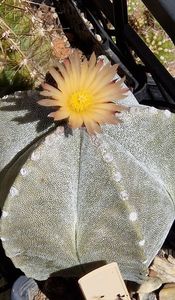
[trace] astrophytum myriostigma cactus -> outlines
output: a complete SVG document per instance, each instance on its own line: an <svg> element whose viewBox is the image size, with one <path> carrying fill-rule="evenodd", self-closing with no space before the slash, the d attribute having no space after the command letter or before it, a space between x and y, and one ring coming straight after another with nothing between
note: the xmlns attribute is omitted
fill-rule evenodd
<svg viewBox="0 0 175 300"><path fill-rule="evenodd" d="M123 275L124 279L140 282L144 279L147 273L147 268L161 247L172 224L175 216L174 207L174 179L175 165L173 157L175 142L175 116L168 111L160 111L154 108L140 106L129 91L127 98L121 102L129 107L129 111L124 111L117 116L123 121L116 125L102 125L102 132L95 135L89 135L85 127L70 130L67 125L63 126L52 127L50 123L44 125L42 133L37 132L38 128L37 123L38 115L42 121L45 108L40 107L32 122L28 121L34 114L26 116L25 101L30 102L26 95L18 97L16 101L21 102L20 112L8 108L6 104L16 100L12 97L8 97L1 102L0 120L9 131L2 130L0 134L3 146L1 160L1 165L3 177L1 181L1 202L5 202L3 208L1 222L1 238L6 255L10 257L15 265L23 270L27 276L40 280L48 278L54 272L84 264L83 269L86 273L86 264L91 262L104 261L108 262L117 261Z"/></svg>

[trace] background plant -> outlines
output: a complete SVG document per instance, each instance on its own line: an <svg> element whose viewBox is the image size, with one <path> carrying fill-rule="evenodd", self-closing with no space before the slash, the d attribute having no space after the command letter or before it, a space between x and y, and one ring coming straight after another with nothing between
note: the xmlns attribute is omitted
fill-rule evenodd
<svg viewBox="0 0 175 300"><path fill-rule="evenodd" d="M53 42L60 31L58 26L56 26L56 22L57 16L53 8L43 5L39 5L39 9L35 6L31 6L31 2L24 0L6 0L0 2L0 86L1 90L15 90L29 88L36 86L43 80L45 75L55 56L53 49L54 44Z"/></svg>
<svg viewBox="0 0 175 300"><path fill-rule="evenodd" d="M171 40L164 31L160 25L154 18L144 5L140 0L128 0L128 4L129 22L139 34L144 41L149 47L159 60L171 71L175 73L174 69L175 53L173 42Z"/></svg>

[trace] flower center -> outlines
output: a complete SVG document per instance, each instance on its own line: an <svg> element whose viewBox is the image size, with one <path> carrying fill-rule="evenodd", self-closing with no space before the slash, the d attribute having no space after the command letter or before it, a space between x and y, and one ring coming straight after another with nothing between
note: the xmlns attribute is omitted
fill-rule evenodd
<svg viewBox="0 0 175 300"><path fill-rule="evenodd" d="M92 97L87 91L81 90L73 93L70 98L70 108L75 112L83 112L87 110L88 108L92 103Z"/></svg>

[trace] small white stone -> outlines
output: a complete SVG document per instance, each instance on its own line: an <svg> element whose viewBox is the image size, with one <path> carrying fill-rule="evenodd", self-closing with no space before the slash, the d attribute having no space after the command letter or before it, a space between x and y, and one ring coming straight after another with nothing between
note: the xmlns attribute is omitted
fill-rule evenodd
<svg viewBox="0 0 175 300"><path fill-rule="evenodd" d="M157 114L158 113L158 109L154 107L149 107L149 112L152 114Z"/></svg>
<svg viewBox="0 0 175 300"><path fill-rule="evenodd" d="M4 211L2 211L2 216L0 217L5 218L8 216L8 212Z"/></svg>
<svg viewBox="0 0 175 300"><path fill-rule="evenodd" d="M26 176L28 174L28 170L25 168L21 168L20 172L22 176Z"/></svg>
<svg viewBox="0 0 175 300"><path fill-rule="evenodd" d="M19 193L20 192L16 189L18 188L15 188L13 185L10 189L10 195L13 197L17 196Z"/></svg>
<svg viewBox="0 0 175 300"><path fill-rule="evenodd" d="M40 159L40 152L38 151L34 151L31 156L31 160L36 161Z"/></svg>
<svg viewBox="0 0 175 300"><path fill-rule="evenodd" d="M145 242L144 238L143 240L139 241L139 246L142 246L140 247L144 246Z"/></svg>
<svg viewBox="0 0 175 300"><path fill-rule="evenodd" d="M107 152L107 154L106 152L103 156L103 158L106 162L110 162L114 159L113 158L112 154Z"/></svg>
<svg viewBox="0 0 175 300"><path fill-rule="evenodd" d="M129 220L134 222L135 221L137 220L137 213L135 212L131 212L129 216Z"/></svg>
<svg viewBox="0 0 175 300"><path fill-rule="evenodd" d="M168 118L172 117L171 116L171 112L168 110L164 110L164 115Z"/></svg>
<svg viewBox="0 0 175 300"><path fill-rule="evenodd" d="M122 178L122 176L120 172L117 172L113 174L113 177L116 182L120 182Z"/></svg>
<svg viewBox="0 0 175 300"><path fill-rule="evenodd" d="M129 195L128 195L127 191L123 190L125 191L123 191L120 193L120 197L121 197L123 201L127 201L129 199Z"/></svg>

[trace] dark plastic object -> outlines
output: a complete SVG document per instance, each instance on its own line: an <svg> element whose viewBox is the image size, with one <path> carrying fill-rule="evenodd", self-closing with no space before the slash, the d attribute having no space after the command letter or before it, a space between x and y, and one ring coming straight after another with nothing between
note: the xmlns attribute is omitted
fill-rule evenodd
<svg viewBox="0 0 175 300"><path fill-rule="evenodd" d="M15 282L12 287L11 294L11 300L33 300L34 298L37 294L39 290L38 287L37 283L32 279L25 276L20 276Z"/></svg>
<svg viewBox="0 0 175 300"><path fill-rule="evenodd" d="M175 80L155 56L148 47L130 25L128 22L127 7L127 0L113 0L112 4L110 0L91 0L77 1L77 2L70 0L61 1L64 11L64 16L69 23L70 27L82 42L85 48L91 47L91 52L94 48L97 54L102 53L109 57L113 62L120 63L121 71L126 74L128 80L136 93L142 89L148 83L146 74L149 73L152 75L152 79L156 84L162 96L162 101L166 101L167 104L175 104ZM174 11L175 1L172 7L172 12L169 7L172 1L171 0L163 1L151 0L153 1L142 1L147 5L149 4L148 9L151 8L151 12L156 11L155 15L160 23L167 31L170 37L175 36L175 26L167 29L165 16L160 13L164 11L166 16L171 20L171 24L174 24ZM85 13L86 17L93 25L94 29L90 30L83 20L78 9ZM145 65L143 66L137 65L131 53L133 49ZM109 30L106 25L109 20L115 29ZM102 37L102 42L98 42L94 34L98 34ZM116 43L113 43L112 36L116 36ZM160 5L164 3L165 11Z"/></svg>

